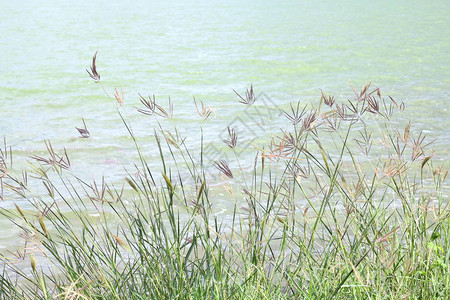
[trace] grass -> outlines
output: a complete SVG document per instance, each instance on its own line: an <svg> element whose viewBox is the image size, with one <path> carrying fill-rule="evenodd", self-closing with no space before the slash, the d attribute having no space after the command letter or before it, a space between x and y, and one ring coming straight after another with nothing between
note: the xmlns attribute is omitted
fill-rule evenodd
<svg viewBox="0 0 450 300"><path fill-rule="evenodd" d="M238 153L241 138L235 129L228 127L229 137L223 141L235 159L208 163L204 156L206 141L199 139L198 151L189 150L178 130L165 130L159 120L173 117L173 105L166 110L152 97L139 96L142 106L138 112L157 121L159 127L154 131L155 145L160 152L159 168L147 160L124 114L123 97L116 89L117 111L135 144L140 159L136 163L136 172L129 171L120 189L103 180L89 183L71 172L71 162L65 150L59 153L47 142L48 157L34 156L27 171L19 174L12 169L11 150L5 145L0 157L0 176L2 193L8 193L27 200L34 209L23 209L16 202L15 209L3 209L2 213L20 232L26 244L16 251L1 255L0 294L3 299L328 299L445 299L450 293L450 220L445 167L430 149L430 141L420 132L415 132L409 122L402 122L404 104L383 96L368 84L350 101L340 102L323 93L318 105L304 108L295 102L283 112L288 129L277 132L262 150L257 148L253 168L242 169ZM219 191L227 190L229 200L234 206L233 212L222 218L214 212ZM258 102L251 85L244 98L236 92L242 104L250 108ZM213 111L201 102L201 109L195 104L200 118L206 121ZM101 86L100 77L95 66L96 54L89 75ZM46 193L33 191L31 181L42 184ZM218 181L210 176L212 170L223 177ZM86 124L82 134L89 139Z"/></svg>

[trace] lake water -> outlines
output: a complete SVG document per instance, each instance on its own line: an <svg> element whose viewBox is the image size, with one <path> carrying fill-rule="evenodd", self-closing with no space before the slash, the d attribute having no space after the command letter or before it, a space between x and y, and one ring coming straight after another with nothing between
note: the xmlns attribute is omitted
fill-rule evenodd
<svg viewBox="0 0 450 300"><path fill-rule="evenodd" d="M243 93L252 83L257 94L263 91L272 104L285 108L290 101L318 102L321 89L343 100L353 95L348 80L358 89L371 80L385 94L405 103L415 131L422 130L436 140L434 147L442 160L449 159L449 147L450 46L449 1L439 1L157 1L2 1L0 12L0 134L12 147L18 165L22 165L29 154L43 155L44 140L51 140L56 149L67 148L77 174L89 178L99 178L104 175L107 180L116 181L124 177L122 165L129 166L136 158L132 143L111 102L99 86L91 80L85 70L90 65L93 54L98 50L97 66L105 89L112 96L114 88L123 89L125 96L125 109L136 133L143 141L143 149L149 153L149 161L158 164L153 144L146 144L156 127L153 119L137 114L133 106L139 106L138 92L145 96L154 94L165 106L169 95L174 105L174 120L166 122L168 126L176 126L193 139L200 139L200 127L192 97L215 109L215 115L201 125L207 139L215 139L243 109L232 89ZM16 233L1 231L0 247L12 246L17 239ZM80 139L75 127L82 127L82 117L86 122L92 138ZM287 120L274 118L269 125L274 130L284 127ZM13 199L5 199L0 205L3 209L13 207ZM1 218L0 225L5 228L7 221Z"/></svg>

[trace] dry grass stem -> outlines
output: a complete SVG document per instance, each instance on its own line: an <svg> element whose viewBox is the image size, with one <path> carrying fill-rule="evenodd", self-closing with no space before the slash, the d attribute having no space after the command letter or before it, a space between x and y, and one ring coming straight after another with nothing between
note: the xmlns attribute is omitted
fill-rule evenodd
<svg viewBox="0 0 450 300"><path fill-rule="evenodd" d="M122 88L119 94L119 92L115 87L114 92L114 96L118 104L122 107L123 107L124 101L124 94Z"/></svg>

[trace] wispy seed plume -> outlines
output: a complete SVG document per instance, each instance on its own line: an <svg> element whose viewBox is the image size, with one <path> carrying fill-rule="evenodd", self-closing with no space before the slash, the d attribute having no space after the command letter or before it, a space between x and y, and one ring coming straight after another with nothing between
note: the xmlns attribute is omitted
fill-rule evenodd
<svg viewBox="0 0 450 300"><path fill-rule="evenodd" d="M237 144L237 140L238 136L235 129L228 126L228 139L224 139L223 142L229 146L231 148L235 148Z"/></svg>
<svg viewBox="0 0 450 300"><path fill-rule="evenodd" d="M99 51L96 51L93 57L92 64L90 67L90 72L87 68L86 70L89 75L95 82L99 82L100 80L100 75L97 71L96 65L96 61L97 53Z"/></svg>
<svg viewBox="0 0 450 300"><path fill-rule="evenodd" d="M241 99L239 102L246 105L252 105L255 103L256 99L256 97L254 93L252 84L251 84L249 89L246 90L245 98L240 95L237 91L233 89L233 90L237 96Z"/></svg>
<svg viewBox="0 0 450 300"><path fill-rule="evenodd" d="M74 127L77 129L81 136L81 138L88 138L90 137L90 133L88 129L87 128L84 118L82 119L84 126L84 128L82 128Z"/></svg>
<svg viewBox="0 0 450 300"><path fill-rule="evenodd" d="M233 175L230 169L228 163L224 160L222 159L216 162L215 163L215 167L221 172L225 175L230 178L233 178Z"/></svg>

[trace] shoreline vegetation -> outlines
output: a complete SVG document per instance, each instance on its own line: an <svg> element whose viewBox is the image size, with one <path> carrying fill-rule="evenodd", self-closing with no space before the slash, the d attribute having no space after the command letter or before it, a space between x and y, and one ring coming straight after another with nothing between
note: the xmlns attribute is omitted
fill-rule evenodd
<svg viewBox="0 0 450 300"><path fill-rule="evenodd" d="M136 111L154 120L154 145L159 151L159 168L147 159L124 111L123 92L115 89L112 98L102 85L96 64L97 52L88 73L117 108L118 113L134 144L139 157L134 170L129 170L120 188L101 180L90 184L71 172L70 152L55 150L50 142L46 142L48 155L30 157L28 169L20 173L12 169L12 150L5 145L0 154L0 176L2 195L28 202L29 209L15 201L15 209L2 209L1 213L19 230L25 244L15 251L1 252L0 295L2 299L338 299L443 299L450 294L450 216L446 166L431 149L432 143L422 132L416 132L412 124L404 119L405 105L368 84L358 91L352 86L354 99L340 101L322 92L319 103L303 106L300 102L292 103L283 112L287 129L274 132L264 148L255 149L253 168L242 169L238 153L242 137L236 128L227 127L228 137L223 140L232 158L217 160L209 165L204 156L206 142L202 133L197 151L188 148L179 130L166 130L160 120L173 117L173 105L164 108L152 97L139 96L141 104ZM231 214L224 216L215 213L218 189L225 192L234 209ZM239 104L250 109L259 102L251 85L245 93L235 91ZM214 111L199 101L194 100L199 119L206 121ZM84 128L77 128L82 138L90 138L89 130L83 119ZM45 192L33 191L31 182L40 184ZM210 178L211 169L218 174L220 184Z"/></svg>

